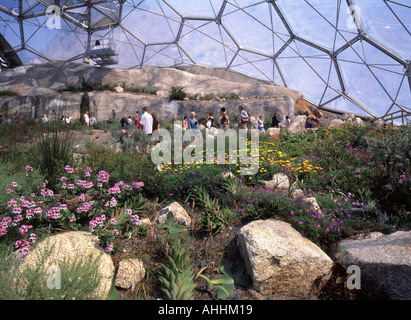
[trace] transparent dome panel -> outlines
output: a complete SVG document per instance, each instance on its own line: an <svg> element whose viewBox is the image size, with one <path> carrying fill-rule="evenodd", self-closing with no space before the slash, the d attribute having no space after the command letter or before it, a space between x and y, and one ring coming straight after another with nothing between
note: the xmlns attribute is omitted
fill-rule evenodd
<svg viewBox="0 0 411 320"><path fill-rule="evenodd" d="M230 4L227 4L225 13L223 17L222 22L227 29L232 33L237 43L243 48L248 49L270 55L274 55L275 51L280 49L288 39L289 37L282 34L278 35L273 32L273 22L270 15L272 10L268 3L262 3L264 4L255 5L245 8L239 8Z"/></svg>
<svg viewBox="0 0 411 320"><path fill-rule="evenodd" d="M122 19L122 26L130 32L147 43L170 42L174 41L178 32L182 18L171 18L164 16L160 7L151 6L149 11L147 8L137 8L133 10Z"/></svg>
<svg viewBox="0 0 411 320"><path fill-rule="evenodd" d="M334 50L346 43L345 39L339 34L340 20L339 22L340 12L347 13L347 6L345 2L324 0L319 1L295 0L293 1L279 0L276 3L285 17L294 33L298 36L313 43L321 46L329 50Z"/></svg>
<svg viewBox="0 0 411 320"><path fill-rule="evenodd" d="M179 42L182 47L184 47L189 54L196 63L207 66L227 67L237 51L236 45L222 27L213 22L195 21L187 21L182 31L182 34Z"/></svg>
<svg viewBox="0 0 411 320"><path fill-rule="evenodd" d="M343 111L347 113L354 113L355 115L366 116L374 116L364 110L359 106L354 103L349 99L345 97L340 97L336 99L327 104L326 107L335 111Z"/></svg>
<svg viewBox="0 0 411 320"><path fill-rule="evenodd" d="M403 67L382 52L367 43L359 41L352 46L341 53L338 58L340 67L343 75L345 86L350 94L364 104L371 107L374 111L380 115L384 114L394 101L399 89L404 73Z"/></svg>
<svg viewBox="0 0 411 320"><path fill-rule="evenodd" d="M201 17L212 18L210 19L216 18L223 4L224 0L190 0L189 5L186 0L168 0L167 3L180 14L185 17Z"/></svg>
<svg viewBox="0 0 411 320"><path fill-rule="evenodd" d="M274 76L274 64L272 59L259 55L241 50L235 58L230 68L239 72L250 76L256 78L268 81L273 82Z"/></svg>
<svg viewBox="0 0 411 320"><path fill-rule="evenodd" d="M409 1L386 1L364 0L357 0L356 4L360 13L360 18L361 24L367 34L393 50L406 59L411 59L411 7Z"/></svg>
<svg viewBox="0 0 411 320"><path fill-rule="evenodd" d="M276 60L283 71L289 87L303 92L307 98L316 103L320 101L327 86L327 81L330 75L331 61L330 57L326 55L322 52L298 41L293 41L293 43L284 50Z"/></svg>

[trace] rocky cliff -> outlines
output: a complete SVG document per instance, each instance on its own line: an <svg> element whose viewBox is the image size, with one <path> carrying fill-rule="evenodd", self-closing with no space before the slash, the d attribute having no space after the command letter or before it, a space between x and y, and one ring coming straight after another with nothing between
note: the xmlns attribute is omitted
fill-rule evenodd
<svg viewBox="0 0 411 320"><path fill-rule="evenodd" d="M69 116L78 117L82 92L59 91L68 87L80 87L82 82L107 84L111 87L122 86L155 89L156 94L146 94L131 92L115 92L106 90L90 91L90 111L97 115L98 120L105 120L111 118L114 110L117 117L133 114L144 106L148 107L150 112L156 112L160 117L183 116L193 111L200 115L212 111L216 114L223 106L230 112L237 112L237 108L241 103L256 117L261 114L271 118L275 111L282 117L288 115L293 116L296 112L296 105L301 104L303 96L300 92L261 81L224 69L190 67L185 69L152 67L139 69L118 69L98 67L82 64L59 61L53 61L44 64L36 65L25 65L6 71L0 72L0 92L14 92L16 95L0 95L0 104L2 108L2 113L12 114L16 112L29 117L38 118L45 114L58 116L62 114ZM184 101L170 101L169 96L172 86L182 88L189 98Z"/></svg>

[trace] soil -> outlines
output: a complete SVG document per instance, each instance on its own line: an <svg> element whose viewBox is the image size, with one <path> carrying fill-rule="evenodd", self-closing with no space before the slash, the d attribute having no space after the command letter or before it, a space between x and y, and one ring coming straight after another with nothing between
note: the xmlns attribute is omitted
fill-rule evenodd
<svg viewBox="0 0 411 320"><path fill-rule="evenodd" d="M199 221L201 212L194 211L191 218L194 223L189 231L188 244L191 262L196 276L203 266L209 266L201 273L210 278L221 275L217 267L223 265L229 268L234 273L242 260L237 243L237 235L240 229L244 224L237 224L231 225L213 237L203 229ZM147 236L140 239L126 239L121 242L122 253L114 257L115 264L122 259L132 256L143 260L146 268L146 279L142 281L132 290L117 289L119 300L139 299L152 300L163 300L162 295L156 281L155 273L161 270L161 264L165 261L161 255L154 233L149 232ZM349 290L346 285L347 281L346 267L340 261L335 261L331 277L319 293L301 297L290 297L273 292L270 296L263 295L251 287L245 288L236 285L228 298L221 300L343 300L378 299L377 295L357 290ZM193 281L197 284L193 294L193 300L218 300L216 289L208 290L207 283L203 278L197 278ZM158 240L162 237L161 230L154 228Z"/></svg>

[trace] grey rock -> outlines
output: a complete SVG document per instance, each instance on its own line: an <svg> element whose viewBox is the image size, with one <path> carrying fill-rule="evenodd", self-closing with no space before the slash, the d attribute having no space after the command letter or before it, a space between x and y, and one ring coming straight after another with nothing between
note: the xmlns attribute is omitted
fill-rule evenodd
<svg viewBox="0 0 411 320"><path fill-rule="evenodd" d="M362 235L354 239L350 239L344 240L339 243L339 249L335 257L347 266L354 265L359 266L361 273L361 289L366 288L382 295L388 299L403 300L411 300L411 232L400 231L387 235L377 232L372 233L368 235Z"/></svg>
<svg viewBox="0 0 411 320"><path fill-rule="evenodd" d="M331 270L333 263L331 259L316 245L304 237L287 223L280 221L271 219L254 221L241 228L238 235L238 244L241 255L245 262L247 271L253 281L253 288L265 296L273 293L280 294L290 297L302 297L308 295L317 293L328 280L331 274Z"/></svg>

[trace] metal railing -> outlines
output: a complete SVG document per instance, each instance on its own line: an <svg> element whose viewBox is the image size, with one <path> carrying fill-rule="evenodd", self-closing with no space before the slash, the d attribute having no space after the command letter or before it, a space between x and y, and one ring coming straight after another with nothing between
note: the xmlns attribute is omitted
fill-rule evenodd
<svg viewBox="0 0 411 320"><path fill-rule="evenodd" d="M401 119L402 126L403 125L407 123L407 117L411 117L411 112L406 111L402 110L398 110L398 111L387 114L379 118L375 119L375 121L380 119L386 122L391 122L394 126L394 120Z"/></svg>

